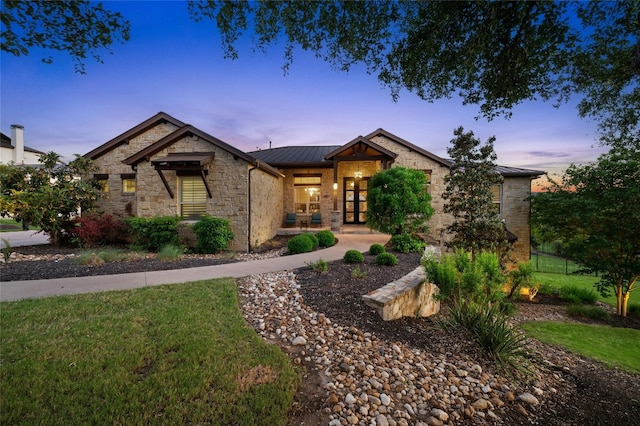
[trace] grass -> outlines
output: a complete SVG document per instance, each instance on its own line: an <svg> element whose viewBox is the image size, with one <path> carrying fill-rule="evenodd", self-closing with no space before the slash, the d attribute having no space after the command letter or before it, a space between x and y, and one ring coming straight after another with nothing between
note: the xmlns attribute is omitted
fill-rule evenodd
<svg viewBox="0 0 640 426"><path fill-rule="evenodd" d="M565 347L571 351L586 357L598 360L610 368L619 368L632 373L640 373L640 330L602 326L567 323L551 322L531 322L522 324L523 328L535 338L544 342Z"/></svg>
<svg viewBox="0 0 640 426"><path fill-rule="evenodd" d="M74 259L77 264L84 265L96 265L113 262L129 259L133 256L137 255L137 252L133 252L126 250L111 248L108 247L97 250L84 250Z"/></svg>
<svg viewBox="0 0 640 426"><path fill-rule="evenodd" d="M532 281L541 284L542 289L540 290L541 294L543 289L558 289L566 287L573 287L596 291L594 285L600 279L594 276L578 275L569 275L534 272ZM612 292L608 297L604 298L598 293L598 299L612 306L616 306L616 301L615 296ZM634 298L634 293L631 293L631 298Z"/></svg>
<svg viewBox="0 0 640 426"><path fill-rule="evenodd" d="M531 257L531 261L534 271L544 271L545 273L570 274L581 269L581 266L573 261L565 259L561 257L550 255L532 253Z"/></svg>
<svg viewBox="0 0 640 426"><path fill-rule="evenodd" d="M183 248L173 245L166 245L161 248L161 250L156 254L156 258L161 261L172 261L180 259L184 254Z"/></svg>
<svg viewBox="0 0 640 426"><path fill-rule="evenodd" d="M0 224L9 226L8 229L4 227L0 227L0 232L10 232L21 231L22 229L22 221L16 221L13 219L0 219ZM40 227L33 226L29 225L29 230L40 230Z"/></svg>
<svg viewBox="0 0 640 426"><path fill-rule="evenodd" d="M237 288L231 278L133 290L0 303L1 376L0 385L2 400L0 424L74 424L80 419L87 424L196 424L283 425L299 379L298 373L277 346L265 344L245 322L238 307Z"/></svg>

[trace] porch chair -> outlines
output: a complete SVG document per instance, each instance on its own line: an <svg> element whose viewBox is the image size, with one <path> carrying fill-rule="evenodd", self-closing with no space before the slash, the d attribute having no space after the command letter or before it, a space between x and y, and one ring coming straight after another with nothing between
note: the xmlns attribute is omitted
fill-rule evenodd
<svg viewBox="0 0 640 426"><path fill-rule="evenodd" d="M285 226L287 227L291 226L291 227L295 226L297 218L296 217L296 213L287 213L286 215L285 222Z"/></svg>
<svg viewBox="0 0 640 426"><path fill-rule="evenodd" d="M321 214L319 213L312 213L311 220L311 225L316 225L320 226L322 222L321 221Z"/></svg>

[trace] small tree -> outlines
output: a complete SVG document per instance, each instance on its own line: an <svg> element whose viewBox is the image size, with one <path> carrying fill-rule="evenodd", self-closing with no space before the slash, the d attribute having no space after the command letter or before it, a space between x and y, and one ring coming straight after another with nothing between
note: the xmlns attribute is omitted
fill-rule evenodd
<svg viewBox="0 0 640 426"><path fill-rule="evenodd" d="M426 221L435 213L430 203L431 197L426 190L427 182L425 174L419 171L402 167L394 167L377 173L369 181L367 201L368 202L367 223L369 228L393 235L408 234L419 232L425 232L429 229Z"/></svg>
<svg viewBox="0 0 640 426"><path fill-rule="evenodd" d="M50 152L40 156L41 167L23 167L11 165L3 165L0 169L0 179L2 186L0 193L0 214L19 217L33 225L40 227L42 232L49 235L50 240L53 245L59 245L74 225L73 218L78 215L80 211L89 210L93 208L100 195L98 182L82 180L79 178L88 174L92 169L91 161L78 155L70 164L61 164L59 155L54 152Z"/></svg>
<svg viewBox="0 0 640 426"><path fill-rule="evenodd" d="M584 165L571 165L565 172L561 183L551 181L548 191L537 195L532 200L532 222L542 230L541 234L557 236L563 241L565 253L583 267L585 271L602 273L601 280L595 285L604 297L613 289L617 300L617 315L626 316L628 301L640 275L640 164L640 149L621 144L608 153L600 156L597 161Z"/></svg>
<svg viewBox="0 0 640 426"><path fill-rule="evenodd" d="M473 137L473 132L464 133L464 129L460 127L454 131L455 138L451 140L452 146L446 150L453 160L449 175L445 178L446 189L442 196L445 200L444 212L452 215L454 222L445 229L454 236L449 245L456 248L461 248L475 254L483 250L498 252L503 261L510 247L505 227L501 220L493 202L493 186L502 183L503 177L495 171L497 157L493 148L495 137L490 138L482 147L480 140Z"/></svg>

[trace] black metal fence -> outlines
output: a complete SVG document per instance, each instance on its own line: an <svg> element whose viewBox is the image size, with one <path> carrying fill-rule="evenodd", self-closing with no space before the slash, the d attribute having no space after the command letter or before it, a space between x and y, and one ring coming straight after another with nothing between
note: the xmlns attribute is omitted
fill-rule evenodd
<svg viewBox="0 0 640 426"><path fill-rule="evenodd" d="M537 247L537 250L531 247L531 263L534 271L538 272L564 274L574 274L582 268L573 261L557 253L557 247L550 243ZM583 274L586 275L592 275L597 276L597 274Z"/></svg>

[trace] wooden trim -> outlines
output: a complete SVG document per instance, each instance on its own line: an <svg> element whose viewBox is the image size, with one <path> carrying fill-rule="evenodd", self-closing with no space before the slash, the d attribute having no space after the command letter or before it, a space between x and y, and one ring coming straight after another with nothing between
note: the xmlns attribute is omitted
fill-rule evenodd
<svg viewBox="0 0 640 426"><path fill-rule="evenodd" d="M175 198L174 194L169 185L162 171L163 170L157 170L158 173L163 183L169 194L171 199L173 199Z"/></svg>

